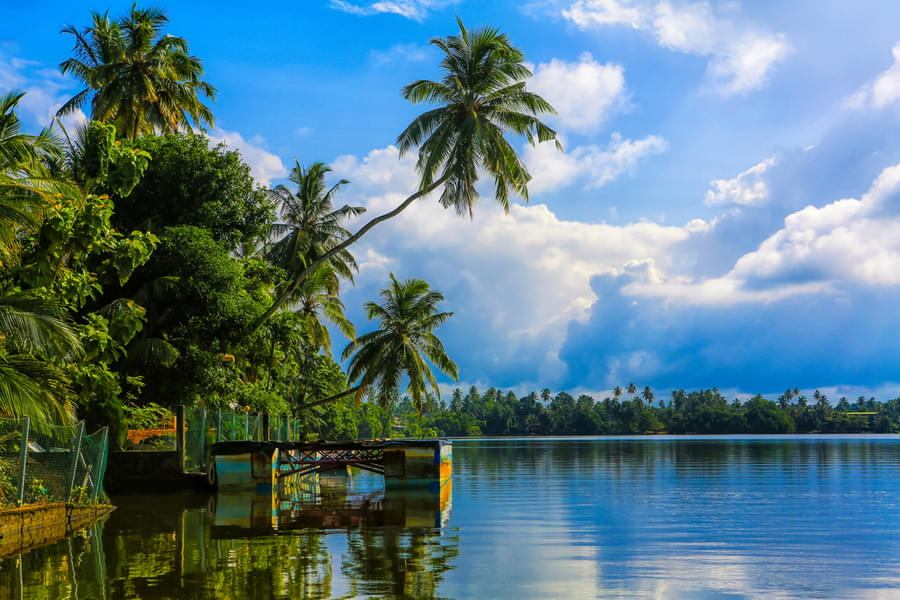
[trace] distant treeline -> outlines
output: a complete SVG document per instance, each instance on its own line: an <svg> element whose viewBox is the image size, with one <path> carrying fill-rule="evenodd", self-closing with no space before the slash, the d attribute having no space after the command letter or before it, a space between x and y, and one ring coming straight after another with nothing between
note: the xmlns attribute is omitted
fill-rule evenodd
<svg viewBox="0 0 900 600"><path fill-rule="evenodd" d="M843 397L834 406L823 393L816 391L811 401L796 390L789 390L773 401L758 395L745 401L729 400L716 389L687 392L683 390L674 391L669 398L657 399L649 386L641 390L629 385L630 393L618 388L613 396L599 401L588 395L573 396L563 391L553 396L548 389L521 397L492 388L482 393L473 386L465 393L458 389L419 418L412 404L406 399L398 399L391 413L359 424L359 436L388 434L388 422L393 435L428 436L611 435L657 433L691 434L782 433L846 433L869 432L886 433L900 431L900 398L884 402L862 397L853 402ZM384 431L376 431L378 420L384 424Z"/></svg>

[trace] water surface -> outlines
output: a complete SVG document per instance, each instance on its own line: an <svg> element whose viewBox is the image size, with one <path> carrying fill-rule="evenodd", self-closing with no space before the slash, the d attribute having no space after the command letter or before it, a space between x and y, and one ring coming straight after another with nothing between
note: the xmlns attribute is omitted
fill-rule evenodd
<svg viewBox="0 0 900 600"><path fill-rule="evenodd" d="M834 436L677 438L660 436L645 438L483 440L454 442L453 484L442 496L384 490L378 477L360 474L348 482L325 480L319 493L301 491L288 501L241 495L171 495L115 497L119 509L104 523L68 540L0 562L0 598L224 598L665 598L900 598L900 436Z"/></svg>

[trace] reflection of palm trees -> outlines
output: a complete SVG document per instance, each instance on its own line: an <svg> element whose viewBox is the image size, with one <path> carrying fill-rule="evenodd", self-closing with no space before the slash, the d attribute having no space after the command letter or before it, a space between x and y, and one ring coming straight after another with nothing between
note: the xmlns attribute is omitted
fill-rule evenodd
<svg viewBox="0 0 900 600"><path fill-rule="evenodd" d="M444 578L444 574L452 568L452 562L459 554L459 536L441 536L438 531L422 530L410 530L388 527L381 529L366 528L348 532L348 552L342 556L341 573L351 581L351 591L357 594L370 596L389 595L400 598L421 599L439 598L438 589Z"/></svg>

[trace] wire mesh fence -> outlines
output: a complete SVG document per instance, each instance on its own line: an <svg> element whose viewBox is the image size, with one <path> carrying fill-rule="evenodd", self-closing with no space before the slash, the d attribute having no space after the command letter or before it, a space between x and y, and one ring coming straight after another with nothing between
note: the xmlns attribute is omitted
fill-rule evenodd
<svg viewBox="0 0 900 600"><path fill-rule="evenodd" d="M184 406L184 428L183 469L188 472L204 470L209 463L211 444L218 442L247 441L288 441L298 439L299 433L299 424L288 416L270 416L259 413L252 414L246 411L227 408L208 408L200 406Z"/></svg>
<svg viewBox="0 0 900 600"><path fill-rule="evenodd" d="M17 506L25 504L61 501L80 503L95 502L100 498L108 455L108 428L103 428L92 434L86 434L83 421L73 426L35 425L26 417L18 420L0 419L0 506Z"/></svg>

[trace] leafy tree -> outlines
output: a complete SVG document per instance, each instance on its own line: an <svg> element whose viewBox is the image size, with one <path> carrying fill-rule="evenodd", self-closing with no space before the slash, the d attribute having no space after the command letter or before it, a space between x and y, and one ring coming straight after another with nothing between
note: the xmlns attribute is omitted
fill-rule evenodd
<svg viewBox="0 0 900 600"><path fill-rule="evenodd" d="M266 191L254 182L249 168L237 151L229 151L223 146L210 147L207 137L197 134L171 134L159 136L146 135L137 140L136 146L154 156L142 179L128 198L120 202L112 223L120 230L146 229L160 236L170 226L194 226L208 230L213 239L223 243L227 250L236 251L253 247L267 235L273 218L274 206Z"/></svg>
<svg viewBox="0 0 900 600"><path fill-rule="evenodd" d="M77 77L86 87L60 107L57 116L69 114L80 108L90 99L92 119L115 125L121 134L132 140L144 133L191 130L191 123L213 125L213 116L209 108L201 102L198 93L214 100L215 88L200 79L204 73L201 61L188 53L188 44L184 38L163 33L163 27L169 22L164 12L157 8L140 9L135 4L128 14L117 21L111 21L106 13L91 12L93 24L80 30L71 25L63 28L62 33L72 36L75 42L74 56L60 63L61 72Z"/></svg>
<svg viewBox="0 0 900 600"><path fill-rule="evenodd" d="M457 380L458 374L457 366L447 355L441 342L433 332L451 316L451 312L439 312L436 305L445 298L422 280L410 279L400 282L391 274L389 287L381 290L382 303L366 302L365 307L368 319L379 319L380 328L360 336L346 347L342 357L350 360L347 371L350 382L358 382L355 394L357 402L373 387L376 399L384 406L389 404L392 393L399 388L403 375L408 379L407 390L418 412L422 412L424 397L428 386L439 399L440 392L429 362L442 372Z"/></svg>

